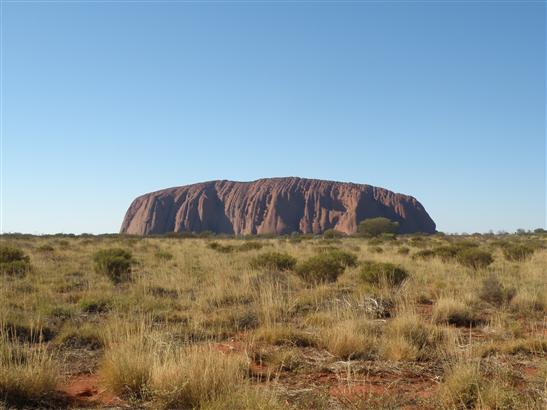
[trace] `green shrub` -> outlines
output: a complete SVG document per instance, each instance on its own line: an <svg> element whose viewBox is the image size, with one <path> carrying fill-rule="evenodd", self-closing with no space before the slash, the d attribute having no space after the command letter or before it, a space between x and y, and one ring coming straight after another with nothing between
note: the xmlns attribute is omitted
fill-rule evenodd
<svg viewBox="0 0 547 410"><path fill-rule="evenodd" d="M535 251L533 247L523 244L509 244L509 243L502 246L502 251L505 258L510 261L523 261L529 258Z"/></svg>
<svg viewBox="0 0 547 410"><path fill-rule="evenodd" d="M257 256L251 260L251 267L256 268L254 269L263 268L272 269L282 271L286 270L290 270L294 268L296 264L296 259L290 255L285 253L275 252L269 252Z"/></svg>
<svg viewBox="0 0 547 410"><path fill-rule="evenodd" d="M373 236L371 237L379 236L385 233L389 233L394 234L398 233L399 227L399 223L384 217L379 217L373 218L366 219L360 222L358 227L358 231L361 235L366 236Z"/></svg>
<svg viewBox="0 0 547 410"><path fill-rule="evenodd" d="M389 263L373 262L367 261L363 263L360 274L361 280L371 284L377 285L385 283L392 286L400 285L408 276L408 272L399 266Z"/></svg>
<svg viewBox="0 0 547 410"><path fill-rule="evenodd" d="M476 269L484 268L488 266L493 262L493 258L491 253L487 251L476 248L468 248L462 250L457 253L456 258L459 263L466 266Z"/></svg>
<svg viewBox="0 0 547 410"><path fill-rule="evenodd" d="M113 283L117 284L131 280L131 267L133 260L131 252L120 248L112 248L98 251L94 256L95 268L97 273L106 275Z"/></svg>
<svg viewBox="0 0 547 410"><path fill-rule="evenodd" d="M31 269L30 260L28 256L21 250L13 246L7 245L2 245L0 248L0 274L4 274L14 276L24 276Z"/></svg>
<svg viewBox="0 0 547 410"><path fill-rule="evenodd" d="M345 266L340 257L330 252L328 253L324 253L311 257L297 265L296 270L297 275L307 282L310 283L317 284L323 282L334 282L345 271Z"/></svg>

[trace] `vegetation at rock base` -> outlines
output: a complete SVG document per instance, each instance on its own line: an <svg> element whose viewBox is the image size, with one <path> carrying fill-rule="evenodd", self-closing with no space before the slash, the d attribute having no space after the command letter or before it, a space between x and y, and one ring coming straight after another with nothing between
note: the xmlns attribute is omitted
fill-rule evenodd
<svg viewBox="0 0 547 410"><path fill-rule="evenodd" d="M358 227L358 231L361 235L369 237L377 237L383 234L396 234L399 229L399 223L384 217L378 217L374 218L369 218L364 220L360 222Z"/></svg>

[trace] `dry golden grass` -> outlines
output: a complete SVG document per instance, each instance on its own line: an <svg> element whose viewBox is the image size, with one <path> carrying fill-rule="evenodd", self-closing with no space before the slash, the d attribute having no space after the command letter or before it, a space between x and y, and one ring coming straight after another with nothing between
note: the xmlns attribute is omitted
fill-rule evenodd
<svg viewBox="0 0 547 410"><path fill-rule="evenodd" d="M160 360L156 361L151 368L150 390L152 395L160 406L167 409L180 408L193 408L201 406L205 403L229 396L239 389L244 387L246 383L245 378L248 366L248 360L244 355L223 353L210 346L194 346L174 351L167 351L162 354Z"/></svg>
<svg viewBox="0 0 547 410"><path fill-rule="evenodd" d="M311 237L232 239L135 238L116 236L49 237L9 236L5 240L28 255L33 269L22 276L0 275L0 406L54 406L75 397L59 397L59 385L70 386L71 381L87 374L98 377L101 388L138 408L269 409L292 408L398 408L408 406L428 408L542 408L547 399L544 363L547 352L547 256L545 236L467 236L401 236L396 239L331 238ZM455 244L471 240L494 255L492 264L478 270L447 258L412 258L419 251ZM132 252L131 281L116 284L94 270L93 256L99 249L120 248ZM334 251L351 261L335 281L306 281L294 271L300 262ZM394 264L409 274L401 283L362 281L362 267L365 261ZM497 242L533 243L535 252L522 260L507 260ZM294 270L254 262L259 255L277 252L297 260ZM427 387L434 393L420 400L419 390Z"/></svg>
<svg viewBox="0 0 547 410"><path fill-rule="evenodd" d="M22 406L26 405L39 406L44 403L57 399L56 388L60 378L59 367L42 344L31 346L27 344L21 344L4 334L0 333L0 401L3 397L7 405Z"/></svg>
<svg viewBox="0 0 547 410"><path fill-rule="evenodd" d="M378 331L373 324L366 320L350 319L338 323L320 330L321 345L331 353L345 360L352 359L369 359L373 358L378 348Z"/></svg>

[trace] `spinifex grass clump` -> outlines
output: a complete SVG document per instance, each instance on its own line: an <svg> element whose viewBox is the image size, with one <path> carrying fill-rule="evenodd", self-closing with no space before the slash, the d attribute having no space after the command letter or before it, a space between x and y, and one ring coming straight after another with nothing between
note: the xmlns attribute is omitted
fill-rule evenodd
<svg viewBox="0 0 547 410"><path fill-rule="evenodd" d="M363 263L360 274L361 279L365 282L376 285L386 284L392 286L400 285L408 276L408 272L399 266L389 263L373 262L367 261Z"/></svg>
<svg viewBox="0 0 547 410"><path fill-rule="evenodd" d="M516 293L516 289L512 287L507 287L502 284L497 276L491 274L484 279L479 294L479 298L493 305L497 306L501 306L505 304L510 302L514 297Z"/></svg>
<svg viewBox="0 0 547 410"><path fill-rule="evenodd" d="M12 339L0 329L0 409L3 403L18 408L44 408L57 398L56 388L59 376L58 366L53 362L52 358L43 345L26 345Z"/></svg>
<svg viewBox="0 0 547 410"><path fill-rule="evenodd" d="M439 324L447 324L466 327L475 326L482 322L480 318L478 318L471 306L463 301L452 297L441 297L436 303L433 308L432 315L432 322Z"/></svg>
<svg viewBox="0 0 547 410"><path fill-rule="evenodd" d="M264 268L282 271L294 269L297 259L286 253L274 252L268 252L257 256L251 260L251 266L256 269L260 268Z"/></svg>
<svg viewBox="0 0 547 410"><path fill-rule="evenodd" d="M13 246L9 245L0 245L0 274L10 275L15 276L24 276L31 269L30 260L28 256L21 250Z"/></svg>
<svg viewBox="0 0 547 410"><path fill-rule="evenodd" d="M131 268L133 261L132 252L119 248L111 248L98 251L94 256L95 268L97 273L106 275L114 284L118 284L127 281L131 280Z"/></svg>
<svg viewBox="0 0 547 410"><path fill-rule="evenodd" d="M437 326L428 323L419 316L411 312L402 312L388 323L383 338L380 342L380 353L385 359L399 361L424 361L437 359L440 357L447 357L452 354L455 346L453 339L447 330Z"/></svg>

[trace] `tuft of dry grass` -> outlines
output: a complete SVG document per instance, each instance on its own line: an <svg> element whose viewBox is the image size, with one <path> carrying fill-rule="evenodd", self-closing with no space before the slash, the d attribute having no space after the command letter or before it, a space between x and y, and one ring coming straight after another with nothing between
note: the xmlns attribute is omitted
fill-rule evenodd
<svg viewBox="0 0 547 410"><path fill-rule="evenodd" d="M280 325L275 325L273 326L268 326L257 329L255 333L255 339L258 341L262 341L272 345L291 345L303 347L317 345L317 338L311 333L300 330L293 327Z"/></svg>
<svg viewBox="0 0 547 410"><path fill-rule="evenodd" d="M155 402L162 408L168 409L179 408L193 408L200 407L205 403L229 396L245 385L245 377L248 367L248 360L244 355L223 353L206 344L205 346L196 346L175 350L168 350L157 360L153 364L150 370L150 382L149 387Z"/></svg>
<svg viewBox="0 0 547 410"><path fill-rule="evenodd" d="M444 406L444 408L469 409L474 408L478 402L484 382L478 365L474 363L457 363L449 370L444 380L439 389L438 394L440 401Z"/></svg>
<svg viewBox="0 0 547 410"><path fill-rule="evenodd" d="M456 299L452 297L442 297L435 303L432 314L432 319L434 323L441 324L448 324L467 327L476 325L480 321L476 316L472 309L468 304L461 300Z"/></svg>
<svg viewBox="0 0 547 410"><path fill-rule="evenodd" d="M41 344L32 346L19 343L15 340L11 340L4 334L0 334L0 400L4 400L8 405L17 407L40 406L53 403L58 397L56 388L60 378L60 372L50 353L46 349L45 345Z"/></svg>
<svg viewBox="0 0 547 410"><path fill-rule="evenodd" d="M362 320L350 319L341 322L331 327L321 329L320 334L320 344L331 353L345 360L354 359L369 359L373 358L377 350L378 336L374 325L366 321Z"/></svg>
<svg viewBox="0 0 547 410"><path fill-rule="evenodd" d="M121 336L114 337L112 332L108 334L107 347L99 370L99 374L102 385L111 392L121 397L125 397L133 399L140 399L146 397L148 393L148 387L150 380L150 370L154 364L156 344L152 336L148 334L147 327L141 324L138 328L134 329L127 328Z"/></svg>
<svg viewBox="0 0 547 410"><path fill-rule="evenodd" d="M405 361L444 360L454 355L456 346L456 338L448 329L426 323L425 321L416 314L411 312L404 312L394 318L388 325L380 345L380 351L382 356L388 360Z"/></svg>

